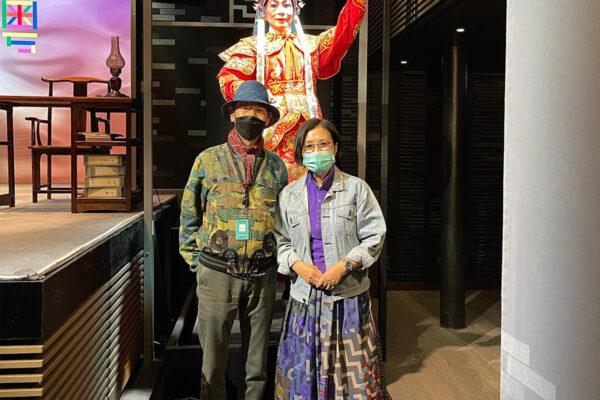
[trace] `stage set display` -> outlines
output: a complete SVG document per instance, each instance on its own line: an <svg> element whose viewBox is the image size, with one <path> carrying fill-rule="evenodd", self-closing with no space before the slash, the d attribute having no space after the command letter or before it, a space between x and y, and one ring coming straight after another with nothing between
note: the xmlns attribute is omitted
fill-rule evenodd
<svg viewBox="0 0 600 400"><path fill-rule="evenodd" d="M40 78L93 77L100 81L107 81L112 77L105 63L111 49L111 36L119 36L120 51L128 67L123 69L121 74L122 84L121 92L130 95L131 77L131 2L116 0L99 2L91 0L62 0L58 2L35 0L7 0L0 3L1 10L0 33L0 95L48 96L49 84ZM32 178L30 167L31 123L24 118L32 116L47 120L47 110L42 108L34 109L16 108L14 117L15 145L15 183L30 183ZM56 145L64 145L70 141L70 114L65 109L55 109L52 116L53 140ZM65 157L55 157L52 174L57 183L70 183L70 161ZM73 96L73 85L67 82L55 84L53 96ZM106 83L90 83L87 92L90 97L106 93ZM124 125L117 117L114 122L113 130L121 133ZM5 166L0 167L0 182L6 182L7 178ZM41 132L42 140L46 139L46 131L43 125ZM0 123L4 124L5 113L0 112Z"/></svg>
<svg viewBox="0 0 600 400"><path fill-rule="evenodd" d="M88 0L2 0L0 7L0 398L84 399L97 398L118 398L133 375L142 353L143 333L143 225L141 212L134 212L127 192L135 178L129 152L133 147L131 125L134 102L132 98L108 92L112 87L129 96L131 77L131 3L118 0L96 1ZM169 232L169 220L178 208L174 196L163 196L157 203L155 216L158 232ZM107 210L123 212L76 214L71 211ZM72 179L72 170L80 173Z"/></svg>

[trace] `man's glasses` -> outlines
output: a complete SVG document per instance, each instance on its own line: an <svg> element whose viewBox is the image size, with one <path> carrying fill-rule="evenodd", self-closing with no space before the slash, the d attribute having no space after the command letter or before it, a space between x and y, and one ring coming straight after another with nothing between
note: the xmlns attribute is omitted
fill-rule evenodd
<svg viewBox="0 0 600 400"><path fill-rule="evenodd" d="M331 142L320 142L322 143L314 144L309 144L304 146L303 148L303 152L306 153L311 153L315 151L317 149L320 151L326 150L331 148L333 143Z"/></svg>

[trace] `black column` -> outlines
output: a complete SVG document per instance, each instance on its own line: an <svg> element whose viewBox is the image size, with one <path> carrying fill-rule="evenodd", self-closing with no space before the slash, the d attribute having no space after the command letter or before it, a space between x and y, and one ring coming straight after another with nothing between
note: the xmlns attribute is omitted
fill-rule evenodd
<svg viewBox="0 0 600 400"><path fill-rule="evenodd" d="M387 221L388 209L388 157L389 135L389 105L390 57L390 34L391 0L383 0L383 20L382 69L382 120L381 143L381 196L380 203L383 213ZM381 340L383 359L385 361L387 357L387 271L388 264L387 253L387 245L384 244L383 250L380 256L379 271L379 305L378 312L379 328Z"/></svg>
<svg viewBox="0 0 600 400"><path fill-rule="evenodd" d="M465 327L465 294L464 290L466 257L465 250L464 194L465 190L464 165L463 101L466 90L466 66L460 37L457 33L443 63L444 84L443 101L442 151L442 212L441 235L441 286L440 323L442 327L460 329Z"/></svg>

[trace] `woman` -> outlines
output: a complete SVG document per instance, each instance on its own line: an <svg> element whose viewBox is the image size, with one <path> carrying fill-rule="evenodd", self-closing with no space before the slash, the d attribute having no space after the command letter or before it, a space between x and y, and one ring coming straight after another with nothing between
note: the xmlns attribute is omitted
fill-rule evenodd
<svg viewBox="0 0 600 400"><path fill-rule="evenodd" d="M366 12L367 0L347 0L339 15L336 27L330 29L317 36L305 34L300 23L299 14L304 2L299 0L255 0L256 18L254 35L243 39L222 53L219 57L226 63L218 75L219 84L223 95L227 101L231 100L242 82L248 80L257 80L267 87L272 101L282 114L278 123L264 131L265 148L278 154L286 164L290 183L305 173L305 169L294 161L294 145L295 135L300 125L309 118L321 116L321 111L316 94L317 79L321 80L328 79L339 72L342 61L355 39ZM312 7L319 7L320 2L312 1ZM265 29L265 23L269 28L268 33Z"/></svg>
<svg viewBox="0 0 600 400"><path fill-rule="evenodd" d="M341 138L335 127L328 121L315 118L307 121L299 128L295 142L295 158L299 165L303 165L310 171L280 193L280 204L275 231L278 247L279 273L291 275L292 285L277 360L275 398L280 399L336 399L341 398L386 399L382 361L379 348L379 338L370 308L368 268L375 262L381 251L386 231L386 225L379 205L369 186L363 181L339 170L334 164L341 147Z"/></svg>

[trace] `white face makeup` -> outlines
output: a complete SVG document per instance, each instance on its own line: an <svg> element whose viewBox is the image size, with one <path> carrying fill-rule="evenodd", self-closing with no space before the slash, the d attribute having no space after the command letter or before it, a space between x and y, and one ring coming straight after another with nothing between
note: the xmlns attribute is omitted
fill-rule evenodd
<svg viewBox="0 0 600 400"><path fill-rule="evenodd" d="M267 0L265 8L266 14L266 19L271 28L279 32L286 32L290 29L294 16L294 5L292 0Z"/></svg>

